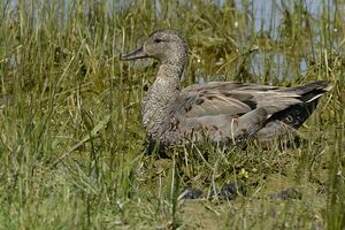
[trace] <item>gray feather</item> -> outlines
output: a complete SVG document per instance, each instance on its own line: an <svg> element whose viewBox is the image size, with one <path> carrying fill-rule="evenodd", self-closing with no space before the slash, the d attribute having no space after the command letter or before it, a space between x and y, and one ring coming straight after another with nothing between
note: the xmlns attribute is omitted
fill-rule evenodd
<svg viewBox="0 0 345 230"><path fill-rule="evenodd" d="M157 142L163 148L187 142L201 142L209 140L217 144L221 143L226 145L235 144L253 138L265 142L279 136L283 136L287 133L295 133L297 128L301 126L314 111L321 96L332 88L327 81L317 81L301 86L286 88L282 87L230 82L211 82L203 84L195 84L181 90L180 82L187 62L187 44L179 34L170 30L161 30L152 34L147 40L142 47L126 55L121 56L123 60L129 60L147 57L155 58L161 62L155 81L146 94L142 104L143 123L147 131L150 145Z"/></svg>

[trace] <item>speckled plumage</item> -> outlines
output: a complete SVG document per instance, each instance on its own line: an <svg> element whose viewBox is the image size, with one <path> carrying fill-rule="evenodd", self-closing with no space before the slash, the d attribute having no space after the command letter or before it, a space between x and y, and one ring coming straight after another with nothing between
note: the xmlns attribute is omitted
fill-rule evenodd
<svg viewBox="0 0 345 230"><path fill-rule="evenodd" d="M231 82L212 82L205 84L193 85L181 90L180 83L188 57L188 50L186 42L179 34L171 30L160 30L150 35L142 47L128 54L120 56L122 60L128 60L151 57L157 59L160 63L155 81L146 94L143 100L142 107L143 124L146 129L151 145L158 142L161 149L186 142L201 142L207 139L217 144L227 145L236 144L253 137L263 142L268 141L275 137L289 133L294 133L315 109L320 96L331 88L327 81L316 81L303 86L288 88Z"/></svg>

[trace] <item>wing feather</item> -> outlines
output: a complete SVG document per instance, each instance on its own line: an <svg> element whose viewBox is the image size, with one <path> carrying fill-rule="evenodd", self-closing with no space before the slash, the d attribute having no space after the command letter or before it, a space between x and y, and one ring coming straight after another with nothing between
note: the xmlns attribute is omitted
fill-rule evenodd
<svg viewBox="0 0 345 230"><path fill-rule="evenodd" d="M223 114L237 116L247 113L259 107L266 107L271 114L278 112L292 105L302 103L301 96L293 91L285 91L278 87L252 84L244 84L232 82L208 82L210 83L198 85L191 85L183 90L176 104L179 105L178 111L187 117L191 117L214 116Z"/></svg>

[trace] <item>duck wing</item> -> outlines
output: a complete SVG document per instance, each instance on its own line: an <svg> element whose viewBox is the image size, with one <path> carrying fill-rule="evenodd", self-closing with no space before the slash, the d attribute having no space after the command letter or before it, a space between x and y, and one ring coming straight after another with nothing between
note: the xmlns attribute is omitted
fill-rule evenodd
<svg viewBox="0 0 345 230"><path fill-rule="evenodd" d="M332 88L326 81L318 81L301 86L288 88L250 84L243 84L228 82L214 82L203 85L193 85L183 90L172 109L173 113L184 118L181 130L186 133L201 130L207 130L207 136L216 143L228 143L231 139L234 143L255 136L260 142L267 143L276 137L289 137L292 133L294 136L297 128L309 117L316 107L320 96ZM203 138L202 132L195 132L197 135L196 141Z"/></svg>
<svg viewBox="0 0 345 230"><path fill-rule="evenodd" d="M283 90L287 88L282 88L274 86L259 85L253 84L244 84L232 82L211 82L211 83L200 85L193 85L188 87L183 90L177 103L179 106L178 111L186 117L191 117L214 116L222 114L237 116L245 114L259 107L265 107L267 111L271 114L281 111L293 105L299 104L303 102L300 94L292 90Z"/></svg>

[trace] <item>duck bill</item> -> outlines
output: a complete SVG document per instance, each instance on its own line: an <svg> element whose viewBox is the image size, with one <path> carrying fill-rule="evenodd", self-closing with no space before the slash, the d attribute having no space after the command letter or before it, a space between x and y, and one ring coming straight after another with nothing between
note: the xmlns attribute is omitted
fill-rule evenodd
<svg viewBox="0 0 345 230"><path fill-rule="evenodd" d="M147 58L148 56L144 51L143 47L141 47L137 49L130 52L126 54L121 54L120 59L120 60L125 61L138 59Z"/></svg>

